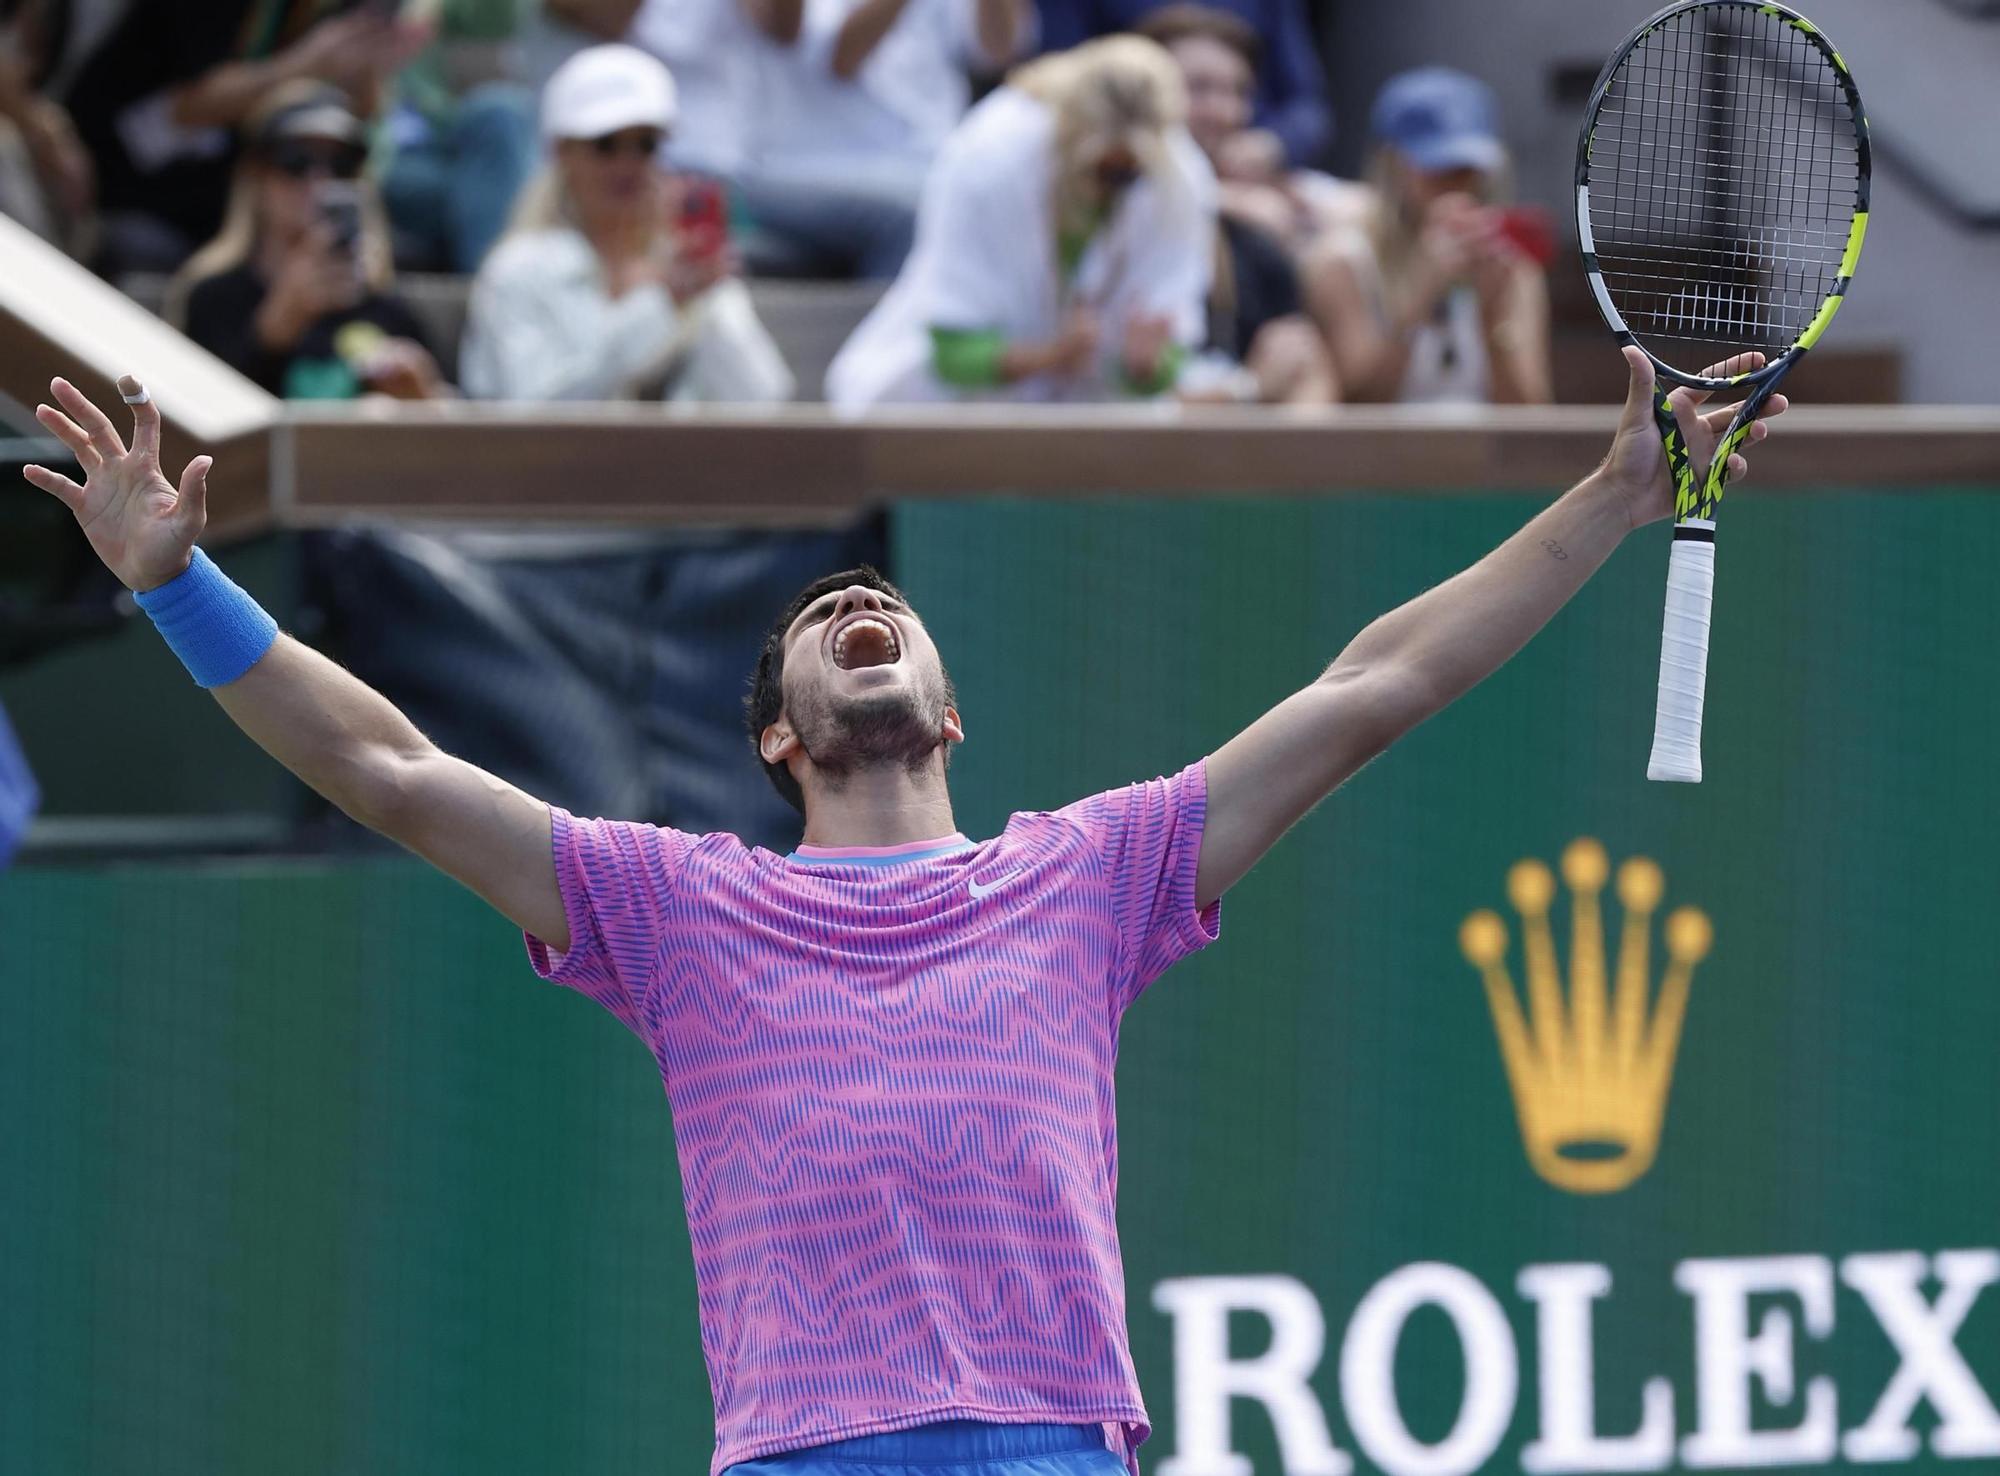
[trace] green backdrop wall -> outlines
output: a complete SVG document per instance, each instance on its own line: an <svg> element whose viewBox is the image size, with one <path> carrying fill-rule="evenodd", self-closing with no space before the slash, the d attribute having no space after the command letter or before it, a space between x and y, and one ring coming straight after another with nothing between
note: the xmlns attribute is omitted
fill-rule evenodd
<svg viewBox="0 0 2000 1476"><path fill-rule="evenodd" d="M1726 515L1703 786L1645 782L1666 540L1636 539L1521 659L1355 779L1226 899L1222 941L1159 981L1127 1018L1120 1069L1121 1198L1131 1339L1157 1429L1145 1465L1169 1475L1590 1468L1543 1398L1576 1385L1575 1332L1546 1326L1553 1266L1602 1266L1611 1286L1594 1304L1595 1435L1634 1436L1649 1379L1667 1383L1669 1443L1624 1451L1639 1468L1859 1469L1877 1406L1900 1366L1921 1393L1898 1469L2000 1469L1978 1403L2000 1394L2000 1295L1978 1255L2000 1245L2000 979L1992 905L2000 874L1998 497L1946 491L1752 498ZM621 1473L703 1471L712 1436L668 1113L644 1049L589 1003L534 982L505 923L411 862L17 870L0 883L0 1472ZM908 504L896 517L897 565L957 678L970 737L951 770L963 829L1180 766L1317 673L1366 619L1471 561L1535 509L1530 499L1476 496L1252 502ZM1700 907L1715 939L1695 974L1655 1164L1619 1193L1570 1194L1530 1169L1485 994L1458 941L1467 914L1497 908L1520 945L1507 871L1582 838L1659 863L1668 908ZM1764 1377L1732 1372L1731 1305L1762 1348ZM1766 1445L1728 1432L1732 1388ZM1568 904L1557 900L1556 942L1569 978Z"/></svg>

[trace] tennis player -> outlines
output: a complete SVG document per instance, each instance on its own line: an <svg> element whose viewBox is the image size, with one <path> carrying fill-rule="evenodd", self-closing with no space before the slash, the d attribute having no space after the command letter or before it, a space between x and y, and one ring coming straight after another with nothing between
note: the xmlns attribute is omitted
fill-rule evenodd
<svg viewBox="0 0 2000 1476"><path fill-rule="evenodd" d="M85 484L37 466L26 477L62 500L192 673L254 741L329 800L470 887L523 929L535 969L599 1002L649 1044L673 1111L717 1429L709 1476L1097 1476L1130 1468L1150 1428L1129 1352L1117 1231L1113 1069L1122 1012L1171 963L1218 936L1220 899L1292 825L1367 761L1499 667L1567 601L1631 530L1672 511L1647 358L1629 349L1630 397L1607 461L1474 566L1371 624L1315 679L1179 773L1011 818L1000 835L975 841L957 830L946 782L947 755L968 734L940 654L911 603L871 569L833 575L804 590L774 623L754 675L747 716L759 759L804 817L803 841L787 856L747 847L734 837L574 816L436 749L381 696L292 638L199 551L209 457L196 457L174 487L158 466L160 416L140 383L119 381L134 420L130 450L108 416L62 379L36 415L81 461ZM1698 465L1730 417L1677 390L1677 414Z"/></svg>

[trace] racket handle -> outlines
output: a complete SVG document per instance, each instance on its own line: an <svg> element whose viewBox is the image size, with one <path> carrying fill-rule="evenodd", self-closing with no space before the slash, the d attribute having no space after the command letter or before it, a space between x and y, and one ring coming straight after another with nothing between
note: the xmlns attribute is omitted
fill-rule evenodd
<svg viewBox="0 0 2000 1476"><path fill-rule="evenodd" d="M1701 782L1701 733L1709 641L1714 569L1713 521L1692 519L1678 525L1670 553L1654 740L1646 777L1653 781Z"/></svg>

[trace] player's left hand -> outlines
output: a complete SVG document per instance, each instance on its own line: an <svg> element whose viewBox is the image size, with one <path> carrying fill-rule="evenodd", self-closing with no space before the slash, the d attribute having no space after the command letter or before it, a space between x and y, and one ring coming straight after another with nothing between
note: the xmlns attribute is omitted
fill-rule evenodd
<svg viewBox="0 0 2000 1476"><path fill-rule="evenodd" d="M1606 485L1621 500L1632 528L1670 517L1674 512L1675 494L1653 408L1656 375L1651 361L1641 349L1628 345L1622 350L1630 375L1628 396L1614 441L1600 474ZM1711 393L1682 387L1672 391L1668 397L1698 475L1706 474L1718 444L1734 419L1736 406L1700 411ZM1782 393L1773 393L1743 443L1747 446L1762 442L1770 433L1769 421L1785 412L1789 402ZM1702 377L1719 378L1763 368L1766 356L1751 351L1701 371ZM1729 463L1728 479L1732 486L1747 476L1748 464L1742 454L1733 454Z"/></svg>

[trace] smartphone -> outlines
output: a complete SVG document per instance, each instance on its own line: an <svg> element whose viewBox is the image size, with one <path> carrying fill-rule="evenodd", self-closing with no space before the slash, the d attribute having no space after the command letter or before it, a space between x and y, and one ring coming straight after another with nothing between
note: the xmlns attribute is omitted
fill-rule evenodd
<svg viewBox="0 0 2000 1476"><path fill-rule="evenodd" d="M345 254L354 254L358 249L362 226L362 203L359 183L351 180L321 179L314 186L314 201L316 212L327 227L336 250Z"/></svg>
<svg viewBox="0 0 2000 1476"><path fill-rule="evenodd" d="M1515 205L1503 208L1499 214L1499 231L1524 254L1545 270L1554 264L1557 253L1555 227L1550 213L1540 207Z"/></svg>
<svg viewBox="0 0 2000 1476"><path fill-rule="evenodd" d="M728 238L727 200L720 181L708 177L691 175L683 177L678 229L687 251L695 255L714 255L723 250Z"/></svg>
<svg viewBox="0 0 2000 1476"><path fill-rule="evenodd" d="M363 221L361 187L358 181L321 179L314 185L314 205L331 238L331 248L335 259L347 261L357 285L364 281L360 247Z"/></svg>

